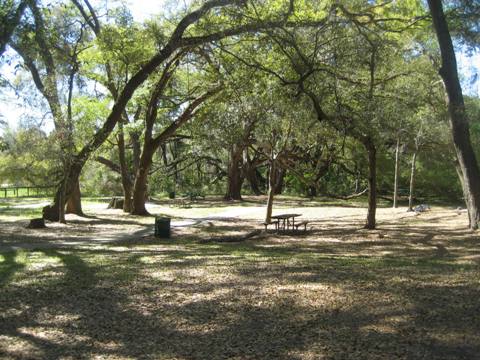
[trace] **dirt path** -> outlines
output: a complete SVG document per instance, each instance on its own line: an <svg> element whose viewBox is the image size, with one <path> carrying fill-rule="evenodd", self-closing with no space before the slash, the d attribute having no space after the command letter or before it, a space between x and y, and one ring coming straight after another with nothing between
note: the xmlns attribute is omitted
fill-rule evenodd
<svg viewBox="0 0 480 360"><path fill-rule="evenodd" d="M351 207L322 207L288 206L280 203L274 208L274 213L294 212L302 214L302 218L309 220L309 226L313 227L308 236L302 237L302 241L352 242L365 241L373 238L385 241L398 241L417 242L424 247L437 250L438 254L445 256L449 253L448 237L466 234L466 213L444 208L437 208L422 214L407 213L405 208L394 209L388 208L378 208L378 229L373 231L364 231L362 227L367 209ZM106 209L106 203L93 203L84 207L89 217L84 218L68 215L68 224L49 223L47 229L34 230L25 228L28 221L22 218L6 217L0 218L0 251L20 249L51 248L94 248L116 243L125 243L153 235L154 231L153 217L142 218L128 215L119 210ZM189 209L171 208L167 205L148 204L151 214L161 214L172 218L171 226L174 238L196 237L201 240L220 235L228 236L259 229L259 223L263 218L265 209L263 205L253 206L237 205L227 206L223 204L211 206L201 203ZM435 241L422 241L429 234L435 235ZM281 236L278 241L285 241ZM271 240L276 241L275 235Z"/></svg>
<svg viewBox="0 0 480 360"><path fill-rule="evenodd" d="M2 221L3 225L0 231L0 251L60 248L94 248L116 243L123 243L133 239L137 239L154 234L153 218L140 219L128 216L120 211L106 209L106 203L94 203L84 207L87 214L94 214L94 216L83 218L72 215L67 215L67 224L49 223L46 229L26 229L27 220ZM261 211L262 207L248 208L238 207L205 216L194 216L177 219L173 218L171 223L172 231L186 232L190 228L209 224L213 221L234 219L250 213ZM12 205L12 207L30 209L44 206L46 202ZM148 208L152 214L160 213L166 208L149 203Z"/></svg>

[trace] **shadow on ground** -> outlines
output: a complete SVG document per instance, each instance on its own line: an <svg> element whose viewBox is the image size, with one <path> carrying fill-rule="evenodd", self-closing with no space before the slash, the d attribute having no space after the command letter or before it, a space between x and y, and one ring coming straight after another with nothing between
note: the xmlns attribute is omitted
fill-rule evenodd
<svg viewBox="0 0 480 360"><path fill-rule="evenodd" d="M89 250L48 250L4 253L0 268L2 290L0 294L0 356L13 359L40 358L89 358L100 356L106 358L271 359L474 359L480 352L480 339L478 265L473 262L460 262L459 258L478 251L476 240L453 231L444 235L459 249L445 257L432 256L436 250L423 251L436 237L419 233L424 229L408 228L416 237L403 247L394 241L381 239L357 241L355 237L335 243L315 242L311 236L301 240L283 237L280 245L276 236L262 242L254 241L237 244L215 244L201 245L191 240L159 241L154 245L129 248L108 247ZM381 249L393 247L395 255L383 254ZM333 230L324 237L339 235Z"/></svg>
<svg viewBox="0 0 480 360"><path fill-rule="evenodd" d="M357 215L312 219L308 233L270 234L240 243L204 243L202 240L259 229L257 221L222 218L203 218L187 226L175 228L172 239L138 237L100 246L43 249L39 248L0 252L0 357L11 359L101 358L114 359L392 359L475 359L480 352L480 302L480 243L479 236L456 222L454 213L442 211L416 217L384 218L375 232L362 229ZM142 225L133 217L109 221L101 216L75 222L68 226L83 232L77 235L89 238L88 228L97 225L111 229L129 225Z"/></svg>

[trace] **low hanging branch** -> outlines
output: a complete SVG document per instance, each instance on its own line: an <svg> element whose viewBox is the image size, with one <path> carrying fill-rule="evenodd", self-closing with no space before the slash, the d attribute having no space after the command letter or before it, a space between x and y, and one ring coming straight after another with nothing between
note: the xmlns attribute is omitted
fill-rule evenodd
<svg viewBox="0 0 480 360"><path fill-rule="evenodd" d="M345 200L349 200L360 197L361 196L367 193L368 193L368 188L365 188L363 191L349 195L344 196L340 195L333 194L327 193L323 194L331 198Z"/></svg>
<svg viewBox="0 0 480 360"><path fill-rule="evenodd" d="M112 161L101 156L97 156L94 160L104 165L111 170L116 173L121 174L121 170L120 165Z"/></svg>

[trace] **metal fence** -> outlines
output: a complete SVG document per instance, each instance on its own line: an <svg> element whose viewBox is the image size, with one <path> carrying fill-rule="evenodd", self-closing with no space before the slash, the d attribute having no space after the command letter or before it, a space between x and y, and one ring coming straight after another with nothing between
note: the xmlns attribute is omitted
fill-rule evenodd
<svg viewBox="0 0 480 360"><path fill-rule="evenodd" d="M29 187L21 186L10 186L8 187L0 187L0 197L6 198L17 197L48 197L53 195L56 187L50 186L27 186Z"/></svg>

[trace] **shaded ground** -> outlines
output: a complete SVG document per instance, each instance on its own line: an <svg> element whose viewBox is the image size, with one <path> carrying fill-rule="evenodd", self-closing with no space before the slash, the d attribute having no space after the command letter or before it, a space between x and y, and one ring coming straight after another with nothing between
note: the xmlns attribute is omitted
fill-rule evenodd
<svg viewBox="0 0 480 360"><path fill-rule="evenodd" d="M191 209L171 208L162 203L151 207L151 211L176 216L177 225L170 240L160 240L144 234L117 239L152 225L152 220L124 215L119 211L102 209L104 204L93 204L88 208L94 217L88 219L70 218L71 224L51 226L44 232L23 229L24 219L0 214L2 221L0 236L4 251L0 253L0 357L15 359L91 359L364 359L478 359L480 352L480 272L480 242L478 234L468 232L466 213L444 208L433 208L431 212L416 216L401 209L379 209L379 230L368 232L362 229L366 209L354 207L316 206L288 199L277 207L277 212L298 212L311 221L313 229L306 234L286 235L273 234L239 243L203 242L230 234L243 233L258 228L264 209L252 201L240 206L209 201L193 204ZM5 251L8 246L33 244L30 248Z"/></svg>

